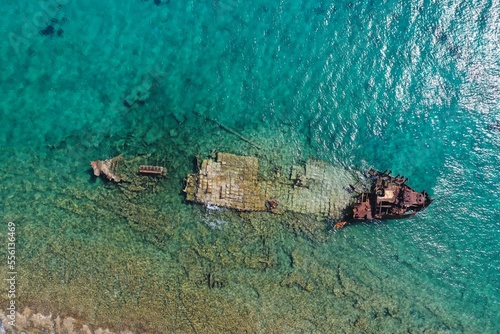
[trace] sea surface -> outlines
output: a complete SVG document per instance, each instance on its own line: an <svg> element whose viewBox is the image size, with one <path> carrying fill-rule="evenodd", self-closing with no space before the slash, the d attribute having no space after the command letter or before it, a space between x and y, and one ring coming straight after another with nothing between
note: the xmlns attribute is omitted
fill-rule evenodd
<svg viewBox="0 0 500 334"><path fill-rule="evenodd" d="M1 273L7 276L7 222L16 223L16 310L77 319L91 328L158 333L500 333L500 2L488 0L331 1L155 0L102 1L49 0L3 0L0 5L0 199ZM337 232L329 222L306 216L239 213L184 202L183 178L195 169L195 159L213 156L217 151L256 156L264 166L287 168L313 157L352 171L363 171L371 167L407 176L413 189L427 190L434 201L430 207L411 219L348 225ZM118 156L168 168L166 177L130 190L92 175L89 161ZM2 280L2 310L8 306L7 283ZM35 333L42 329L35 322L26 325Z"/></svg>

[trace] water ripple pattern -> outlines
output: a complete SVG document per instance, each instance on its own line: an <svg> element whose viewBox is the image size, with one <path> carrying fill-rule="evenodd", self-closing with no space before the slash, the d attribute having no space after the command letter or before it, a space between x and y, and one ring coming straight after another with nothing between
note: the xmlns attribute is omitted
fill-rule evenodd
<svg viewBox="0 0 500 334"><path fill-rule="evenodd" d="M103 1L45 0L37 3L20 0L0 3L1 23L0 119L1 221L19 220L20 256L31 273L19 288L38 286L21 294L22 301L46 311L79 314L90 323L107 324L138 311L131 325L142 317L151 317L148 327L162 317L131 306L128 300L157 289L152 277L157 278L166 293L177 301L183 293L193 299L176 309L197 312L197 295L185 290L209 277L207 296L216 303L223 299L236 320L241 314L260 331L320 331L326 320L337 321L345 332L396 332L400 330L451 333L500 333L500 3L492 0L328 1L157 0ZM213 150L258 156L262 165L299 163L312 156L349 170L386 169L409 176L409 184L418 190L426 189L434 200L431 206L413 219L383 223L353 225L318 242L297 232L302 230L282 217L283 234L266 216L237 216L229 210L208 210L185 204L180 193L183 177L192 170L192 157L213 154ZM118 194L113 185L91 177L88 162L121 153L149 158L148 164L164 163L169 171L167 181L144 198ZM293 263L315 263L341 284L328 290L310 268L300 273L316 284L317 290L297 278ZM84 285L106 287L102 291L72 299L70 292ZM113 252L128 258L117 261L127 268L126 280L118 281L120 269L109 262ZM100 315L90 305L104 296L116 304ZM211 257L201 251L219 248L235 252L229 262L214 250ZM274 261L252 258L263 249L274 250ZM149 273L133 271L130 260L149 264ZM312 308L292 310L295 299L306 300ZM275 229L274 240L266 242L259 232ZM244 237L231 234L249 227L260 227ZM79 249L89 255L72 262L68 258ZM186 270L189 266L211 270L208 276ZM277 314L287 314L296 327L278 320ZM176 330L196 331L196 322ZM53 304L46 296L57 295L62 302ZM128 209L117 209L118 201L127 201ZM212 281L224 275L234 283ZM152 286L132 287L136 279ZM130 208L142 208L138 216ZM169 224L153 223L162 218ZM111 197L117 202L103 205Z"/></svg>

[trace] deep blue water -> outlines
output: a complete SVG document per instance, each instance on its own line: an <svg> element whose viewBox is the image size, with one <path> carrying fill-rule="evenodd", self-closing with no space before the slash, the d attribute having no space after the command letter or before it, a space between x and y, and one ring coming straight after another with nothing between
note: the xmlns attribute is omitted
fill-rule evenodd
<svg viewBox="0 0 500 334"><path fill-rule="evenodd" d="M121 153L152 153L166 150L172 154L167 169L176 170L173 185L181 188L182 175L191 169L191 156L209 153L212 149L262 155L202 118L206 116L250 138L282 160L294 161L313 156L344 167L360 170L372 167L406 175L415 189L428 191L435 201L425 212L409 220L349 227L333 235L309 255L323 259L340 257L360 286L365 286L409 308L426 308L445 324L436 325L424 315L412 329L418 333L425 327L446 332L498 333L500 329L500 170L500 3L493 1L310 1L288 0L279 2L226 0L188 1L139 1L117 2L58 0L37 3L11 0L0 4L2 40L0 48L1 65L0 136L1 197L4 201L0 219L7 221L22 215L25 222L41 214L36 199L67 185L88 191L88 161ZM65 224L48 203L43 205L54 229ZM10 197L32 201L31 211L25 209ZM400 316L410 319L420 316L410 312ZM386 327L385 332L398 331L397 327Z"/></svg>

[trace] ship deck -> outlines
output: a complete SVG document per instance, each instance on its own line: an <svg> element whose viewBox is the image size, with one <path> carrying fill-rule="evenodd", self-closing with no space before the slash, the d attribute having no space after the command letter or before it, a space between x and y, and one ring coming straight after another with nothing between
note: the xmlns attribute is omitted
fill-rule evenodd
<svg viewBox="0 0 500 334"><path fill-rule="evenodd" d="M216 160L209 159L203 160L198 172L188 175L185 190L187 200L207 205L212 205L244 211L264 211L269 210L277 213L286 211L313 215L331 219L338 219L342 217L344 209L354 202L354 195L345 189L357 182L354 176L345 169L329 165L324 162L316 160L308 160L305 164L292 166L288 175L269 179L259 178L259 163L257 158L226 153L218 153Z"/></svg>

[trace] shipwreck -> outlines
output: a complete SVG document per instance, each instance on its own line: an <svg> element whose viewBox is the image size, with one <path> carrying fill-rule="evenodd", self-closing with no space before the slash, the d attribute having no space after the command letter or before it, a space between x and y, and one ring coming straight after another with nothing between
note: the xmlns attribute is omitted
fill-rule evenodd
<svg viewBox="0 0 500 334"><path fill-rule="evenodd" d="M367 172L368 178L372 180L372 186L370 190L361 192L358 200L353 207L353 220L393 219L405 218L413 216L418 212L430 205L432 201L426 191L418 192L414 190L406 184L407 178L398 175L393 177L390 172L379 172L372 169Z"/></svg>
<svg viewBox="0 0 500 334"><path fill-rule="evenodd" d="M132 182L138 176L157 176L161 177L166 175L166 168L162 166L148 165L140 165L136 168L135 163L137 160L141 160L141 157L137 157L132 159L125 159L124 155L121 154L113 158L102 160L91 161L90 166L92 167L94 176L99 177L102 175L106 177L108 181L112 181L116 183L125 182Z"/></svg>
<svg viewBox="0 0 500 334"><path fill-rule="evenodd" d="M241 211L269 211L276 214L287 212L306 214L339 222L335 225L338 229L350 221L354 221L410 217L428 206L432 201L426 192L418 193L406 184L407 179L399 176L393 177L388 173L371 170L365 175L330 165L324 162L312 159L300 165L292 166L289 174L278 173L272 177L259 177L259 162L256 157L242 156L219 152L215 159L205 159L199 164L197 173L187 174L185 186L186 200L208 206L224 207Z"/></svg>

